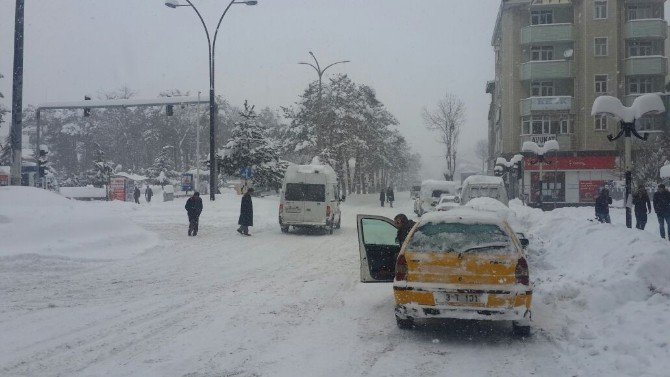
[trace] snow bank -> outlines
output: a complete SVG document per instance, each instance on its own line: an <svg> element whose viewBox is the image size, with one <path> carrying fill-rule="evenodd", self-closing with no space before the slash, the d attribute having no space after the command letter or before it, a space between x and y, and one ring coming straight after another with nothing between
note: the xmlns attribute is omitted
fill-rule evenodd
<svg viewBox="0 0 670 377"><path fill-rule="evenodd" d="M464 206L479 211L491 212L504 219L509 220L515 216L515 213L503 203L496 199L488 197L480 197L469 200Z"/></svg>
<svg viewBox="0 0 670 377"><path fill-rule="evenodd" d="M546 212L522 206L512 201L510 205L517 214L518 230L526 233L530 240L531 277L535 282L534 316L536 327L549 334L551 339L558 342L574 356L577 363L589 368L591 375L666 375L670 365L670 320L667 315L670 309L670 245L650 232L628 229L624 225L602 224L588 220L592 215L592 208L567 208Z"/></svg>
<svg viewBox="0 0 670 377"><path fill-rule="evenodd" d="M157 244L157 238L151 233L135 225L126 217L114 213L98 203L69 200L58 194L35 188L10 186L0 188L0 257L28 254L77 258L108 259L124 258L140 253Z"/></svg>

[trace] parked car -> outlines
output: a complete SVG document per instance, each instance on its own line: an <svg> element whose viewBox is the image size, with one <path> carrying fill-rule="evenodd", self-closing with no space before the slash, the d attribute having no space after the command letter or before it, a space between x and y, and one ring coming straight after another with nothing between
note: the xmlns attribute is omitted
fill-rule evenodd
<svg viewBox="0 0 670 377"><path fill-rule="evenodd" d="M467 177L462 185L461 196L461 204L465 205L472 199L482 197L487 197L495 199L507 206L509 201L509 200L503 179L501 177L477 175Z"/></svg>
<svg viewBox="0 0 670 377"><path fill-rule="evenodd" d="M451 181L427 180L422 182L421 188L419 193L419 197L414 201L414 211L417 216L421 216L425 213L434 211L437 204L440 198L443 194L456 195L458 188L458 183Z"/></svg>
<svg viewBox="0 0 670 377"><path fill-rule="evenodd" d="M418 198L419 196L420 191L421 187L420 185L415 185L411 187L410 192L410 198L414 200Z"/></svg>
<svg viewBox="0 0 670 377"><path fill-rule="evenodd" d="M317 227L327 229L331 235L334 228L340 228L341 220L340 203L342 199L339 194L336 172L328 165L292 165L287 168L280 193L279 222L282 232L287 233L290 227Z"/></svg>
<svg viewBox="0 0 670 377"><path fill-rule="evenodd" d="M439 201L435 207L435 211L447 211L451 209L458 208L460 205L460 200L458 196L454 195L448 195L444 194L440 197Z"/></svg>
<svg viewBox="0 0 670 377"><path fill-rule="evenodd" d="M434 212L423 216L410 232L402 246L395 240L396 230L391 220L382 216L358 215L357 220L360 260L360 277L362 282L393 282L396 322L401 329L410 329L417 320L443 318L511 321L514 334L525 336L530 334L532 288L524 245L528 244L527 239L520 240L507 223L495 214L463 207L445 212Z"/></svg>

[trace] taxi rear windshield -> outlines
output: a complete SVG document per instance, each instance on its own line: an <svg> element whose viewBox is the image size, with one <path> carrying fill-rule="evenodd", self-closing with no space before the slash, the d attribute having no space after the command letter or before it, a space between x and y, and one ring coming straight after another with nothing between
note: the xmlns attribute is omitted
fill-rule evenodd
<svg viewBox="0 0 670 377"><path fill-rule="evenodd" d="M286 201L291 201L325 202L325 185L321 184L286 183L286 191L284 195Z"/></svg>
<svg viewBox="0 0 670 377"><path fill-rule="evenodd" d="M473 224L451 223L427 223L419 227L414 234L407 247L407 251L412 252L432 252L445 253L449 252L466 253L475 253L506 254L514 252L510 238L500 227L494 224Z"/></svg>

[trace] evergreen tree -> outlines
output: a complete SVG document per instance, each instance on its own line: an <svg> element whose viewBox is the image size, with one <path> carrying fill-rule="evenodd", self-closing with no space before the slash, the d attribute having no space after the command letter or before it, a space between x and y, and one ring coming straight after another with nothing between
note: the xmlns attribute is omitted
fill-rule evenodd
<svg viewBox="0 0 670 377"><path fill-rule="evenodd" d="M161 151L155 159L153 164L148 171L151 178L157 179L162 186L166 185L170 178L175 178L177 174L174 169L174 162L172 159L173 150L173 146L169 145L165 145Z"/></svg>
<svg viewBox="0 0 670 377"><path fill-rule="evenodd" d="M87 171L87 177L89 181L93 186L98 187L103 187L109 183L110 178L113 173L114 163L111 161L106 160L105 155L99 145L97 145L97 149L95 151L95 156L93 160L93 167Z"/></svg>

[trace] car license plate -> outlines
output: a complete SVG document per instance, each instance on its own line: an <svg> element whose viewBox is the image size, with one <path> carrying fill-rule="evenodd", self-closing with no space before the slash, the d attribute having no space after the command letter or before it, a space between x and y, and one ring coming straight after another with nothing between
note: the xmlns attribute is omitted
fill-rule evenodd
<svg viewBox="0 0 670 377"><path fill-rule="evenodd" d="M461 293L455 292L436 292L434 295L435 304L440 305L480 305L485 304L488 295L482 294Z"/></svg>

